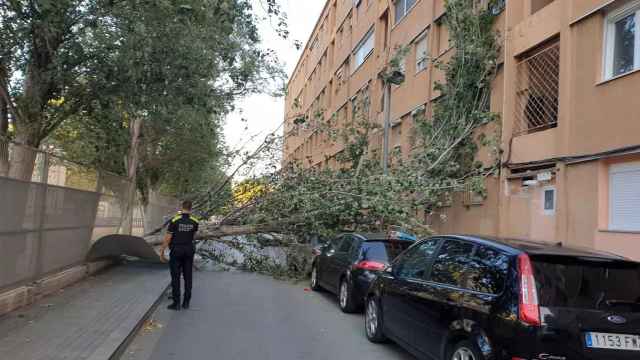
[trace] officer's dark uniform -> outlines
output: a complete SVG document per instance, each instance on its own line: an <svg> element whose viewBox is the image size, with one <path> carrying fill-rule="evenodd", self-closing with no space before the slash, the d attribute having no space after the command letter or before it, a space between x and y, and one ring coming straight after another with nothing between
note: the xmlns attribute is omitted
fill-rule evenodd
<svg viewBox="0 0 640 360"><path fill-rule="evenodd" d="M184 303L188 305L191 299L192 283L192 272L195 249L194 237L199 228L198 220L191 214L184 213L176 215L171 221L168 227L168 232L172 234L170 245L170 266L172 282L172 288L173 300L176 304L180 304L180 277L183 273L185 285L184 298Z"/></svg>

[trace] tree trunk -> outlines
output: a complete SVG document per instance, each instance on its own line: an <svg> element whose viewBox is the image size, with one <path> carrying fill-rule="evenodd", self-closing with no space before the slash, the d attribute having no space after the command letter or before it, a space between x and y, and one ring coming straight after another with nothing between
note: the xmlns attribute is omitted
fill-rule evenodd
<svg viewBox="0 0 640 360"><path fill-rule="evenodd" d="M0 176L7 177L9 172L8 133L8 107L3 97L0 96Z"/></svg>
<svg viewBox="0 0 640 360"><path fill-rule="evenodd" d="M9 177L16 179L27 181L31 181L32 179L37 153L36 149L39 145L39 141L29 134L24 133L19 126L16 130L16 142L18 145L14 146L10 161L9 172Z"/></svg>
<svg viewBox="0 0 640 360"><path fill-rule="evenodd" d="M278 233L281 229L275 226L265 225L241 225L237 226L231 225L223 225L219 226L207 225L203 225L196 235L196 240L216 240L222 237L231 236L249 235L253 234ZM148 241L151 245L158 245L162 243L162 238L148 239Z"/></svg>
<svg viewBox="0 0 640 360"><path fill-rule="evenodd" d="M132 121L130 128L130 149L126 161L127 171L127 175L129 182L127 191L126 200L122 213L122 218L119 233L122 234L131 234L132 230L133 215L136 199L136 190L137 170L139 159L139 142L143 121L141 118L137 118Z"/></svg>

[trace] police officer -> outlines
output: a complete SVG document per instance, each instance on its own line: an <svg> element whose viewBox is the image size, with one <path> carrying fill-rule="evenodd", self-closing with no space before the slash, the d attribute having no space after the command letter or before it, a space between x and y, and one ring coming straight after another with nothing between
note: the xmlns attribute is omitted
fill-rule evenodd
<svg viewBox="0 0 640 360"><path fill-rule="evenodd" d="M161 248L161 257L162 261L167 262L164 253L168 246L170 250L170 258L169 262L170 266L173 303L167 307L171 310L180 310L180 300L181 296L180 279L182 274L184 277L184 296L182 308L188 309L190 304L192 287L192 277L193 263L195 252L194 236L198 230L198 220L191 214L192 204L189 200L182 203L182 210L169 222L168 229Z"/></svg>

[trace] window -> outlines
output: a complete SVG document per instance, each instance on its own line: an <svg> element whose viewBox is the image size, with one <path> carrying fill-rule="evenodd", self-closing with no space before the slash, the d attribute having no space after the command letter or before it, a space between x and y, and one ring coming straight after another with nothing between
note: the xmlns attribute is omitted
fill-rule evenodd
<svg viewBox="0 0 640 360"><path fill-rule="evenodd" d="M494 249L483 246L479 246L469 264L468 275L465 288L475 291L490 294L498 294L502 292L509 267L509 256Z"/></svg>
<svg viewBox="0 0 640 360"><path fill-rule="evenodd" d="M604 65L604 77L607 79L627 73L640 68L640 1L635 1L617 11L613 12L608 16L606 24L605 49L606 49Z"/></svg>
<svg viewBox="0 0 640 360"><path fill-rule="evenodd" d="M434 282L461 288L466 288L465 279L465 273L470 262L474 244L452 240L447 240L443 245L434 263L430 279Z"/></svg>
<svg viewBox="0 0 640 360"><path fill-rule="evenodd" d="M610 186L609 201L609 229L621 231L640 231L640 162L628 163L612 165L610 169L609 186Z"/></svg>
<svg viewBox="0 0 640 360"><path fill-rule="evenodd" d="M638 301L640 297L640 268L637 263L618 261L594 261L569 257L557 257L548 256L532 258L540 306L553 307L563 307L616 312L623 313L637 313L640 309Z"/></svg>
<svg viewBox="0 0 640 360"><path fill-rule="evenodd" d="M499 15L505 9L506 5L506 0L495 0L491 5L491 11L493 15Z"/></svg>
<svg viewBox="0 0 640 360"><path fill-rule="evenodd" d="M362 249L361 258L364 260L371 260L387 262L387 263L393 260L410 246L413 242L405 241L368 241L363 244Z"/></svg>
<svg viewBox="0 0 640 360"><path fill-rule="evenodd" d="M531 2L531 14L533 14L537 12L553 2L554 0L530 0Z"/></svg>
<svg viewBox="0 0 640 360"><path fill-rule="evenodd" d="M329 250L337 251L341 244L344 238L345 237L340 237L332 239L331 239L328 245ZM301 151L305 149L300 149Z"/></svg>
<svg viewBox="0 0 640 360"><path fill-rule="evenodd" d="M312 42L310 46L310 51L313 51L317 46L319 41L317 37L316 37Z"/></svg>
<svg viewBox="0 0 640 360"><path fill-rule="evenodd" d="M351 248L353 244L353 238L350 236L344 236L339 248L337 251L342 253L346 253L350 252Z"/></svg>
<svg viewBox="0 0 640 360"><path fill-rule="evenodd" d="M403 278L423 279L426 274L427 263L434 253L440 241L438 238L426 240L426 241L409 249L398 263L396 267L397 268L396 273L398 277Z"/></svg>
<svg viewBox="0 0 640 360"><path fill-rule="evenodd" d="M418 0L395 0L395 22L396 24L400 22L411 10L417 1Z"/></svg>
<svg viewBox="0 0 640 360"><path fill-rule="evenodd" d="M426 69L428 61L428 37L426 33L418 39L415 46L416 50L416 73Z"/></svg>
<svg viewBox="0 0 640 360"><path fill-rule="evenodd" d="M542 194L543 198L542 200L543 204L543 212L548 215L552 215L555 214L556 202L556 189L552 187L543 188Z"/></svg>
<svg viewBox="0 0 640 360"><path fill-rule="evenodd" d="M375 42L374 34L374 30L375 29L371 28L359 43L354 52L354 64L353 71L357 70L365 61L372 52L374 48L374 40Z"/></svg>

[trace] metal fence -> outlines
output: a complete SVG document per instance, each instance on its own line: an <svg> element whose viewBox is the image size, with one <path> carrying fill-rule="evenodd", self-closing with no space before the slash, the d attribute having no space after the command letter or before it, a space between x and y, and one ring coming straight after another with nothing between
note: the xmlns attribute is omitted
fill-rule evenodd
<svg viewBox="0 0 640 360"><path fill-rule="evenodd" d="M92 242L103 236L121 232L127 205L134 206L132 234L141 235L145 232L145 225L149 226L161 224L164 217L175 211L177 202L169 198L157 197L145 208L135 199L130 199L128 179L74 163L50 153L0 141L0 289L31 281L45 275L83 262Z"/></svg>
<svg viewBox="0 0 640 360"><path fill-rule="evenodd" d="M516 103L514 131L515 136L546 129L556 126L558 121L559 76L560 66L560 42L556 41L528 53L517 65Z"/></svg>

